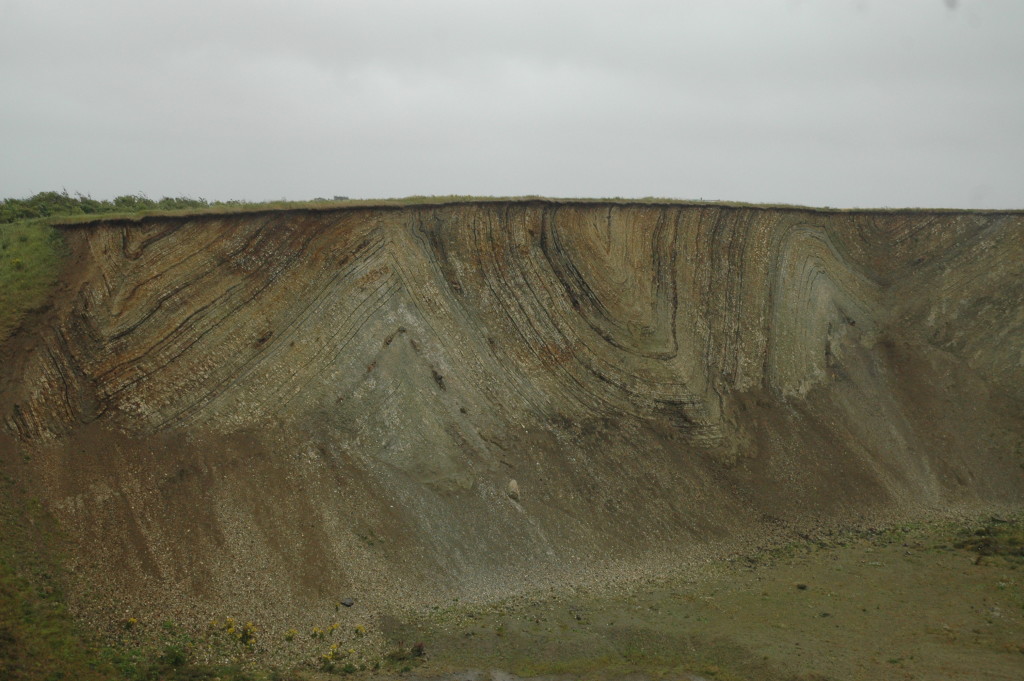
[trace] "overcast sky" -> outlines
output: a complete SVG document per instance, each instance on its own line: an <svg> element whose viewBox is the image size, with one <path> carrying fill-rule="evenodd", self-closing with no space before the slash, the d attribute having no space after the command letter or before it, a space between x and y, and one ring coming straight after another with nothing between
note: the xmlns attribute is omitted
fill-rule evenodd
<svg viewBox="0 0 1024 681"><path fill-rule="evenodd" d="M103 199L126 193L248 200L459 194L713 199L851 207L910 206L1024 208L1024 2L1020 0L632 0L628 2L534 0L0 0L0 197L21 197L61 187Z"/></svg>

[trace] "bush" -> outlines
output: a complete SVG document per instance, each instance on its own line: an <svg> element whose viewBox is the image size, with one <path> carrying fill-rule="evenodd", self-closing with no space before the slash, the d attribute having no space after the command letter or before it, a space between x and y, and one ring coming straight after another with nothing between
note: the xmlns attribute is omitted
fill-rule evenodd
<svg viewBox="0 0 1024 681"><path fill-rule="evenodd" d="M61 192L42 192L26 199L6 198L0 204L0 224L17 222L25 220L75 215L90 215L108 213L133 213L149 210L181 210L206 208L210 206L209 202L202 198L196 199L185 197L165 197L156 202L142 194L118 196L111 201L99 200L80 194L71 197L65 190Z"/></svg>

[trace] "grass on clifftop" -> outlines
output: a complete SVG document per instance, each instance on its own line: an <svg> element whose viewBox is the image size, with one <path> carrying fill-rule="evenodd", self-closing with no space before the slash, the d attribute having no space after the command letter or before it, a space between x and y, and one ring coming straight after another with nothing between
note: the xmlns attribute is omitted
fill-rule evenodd
<svg viewBox="0 0 1024 681"><path fill-rule="evenodd" d="M438 195L414 195L397 198L354 199L342 196L295 201L247 201L243 200L211 201L202 198L180 197L165 197L155 201L141 194L120 196L110 200L98 200L79 194L72 196L64 192L42 192L26 199L0 199L0 224L28 219L45 218L49 224L74 225L110 220L135 222L150 217L194 217L206 215L229 215L274 211L327 211L364 208L401 208L451 205L538 202L554 205L574 205L587 204L606 205L693 206L740 209L794 211L828 214L869 212L879 214L904 213L960 213L963 209L917 208L852 208L818 207L779 203L752 203L739 201L671 198L649 196L640 198L610 197L548 197L536 195L510 196ZM1018 210L971 210L972 213L1022 213Z"/></svg>

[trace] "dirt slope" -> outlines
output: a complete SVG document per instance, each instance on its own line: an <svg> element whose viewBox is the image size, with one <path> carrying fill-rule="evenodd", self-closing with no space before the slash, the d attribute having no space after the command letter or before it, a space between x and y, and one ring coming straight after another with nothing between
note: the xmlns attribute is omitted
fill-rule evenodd
<svg viewBox="0 0 1024 681"><path fill-rule="evenodd" d="M2 380L0 448L66 531L75 607L95 621L197 622L229 614L258 621L272 635L332 619L339 599L351 595L367 612L451 597L487 597L521 588L636 571L734 539L756 541L779 530L968 507L1020 507L1024 489L1024 213L834 212L755 207L579 203L532 200L152 218L64 227L71 253L50 309L6 344Z"/></svg>

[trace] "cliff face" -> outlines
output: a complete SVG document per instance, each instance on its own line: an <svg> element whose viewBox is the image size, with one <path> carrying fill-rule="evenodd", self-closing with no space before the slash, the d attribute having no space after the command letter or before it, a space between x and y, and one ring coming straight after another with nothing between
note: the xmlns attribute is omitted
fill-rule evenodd
<svg viewBox="0 0 1024 681"><path fill-rule="evenodd" d="M1024 221L1022 213L836 212L731 207L522 201L169 218L64 227L71 254L52 311L11 343L3 380L3 446L30 461L22 467L70 538L72 574L88 587L88 606L115 616L126 607L171 613L187 602L214 614L257 607L275 613L312 612L347 592L381 602L427 594L491 591L611 562L681 554L711 539L884 511L911 512L963 504L1019 504L1024 488Z"/></svg>

